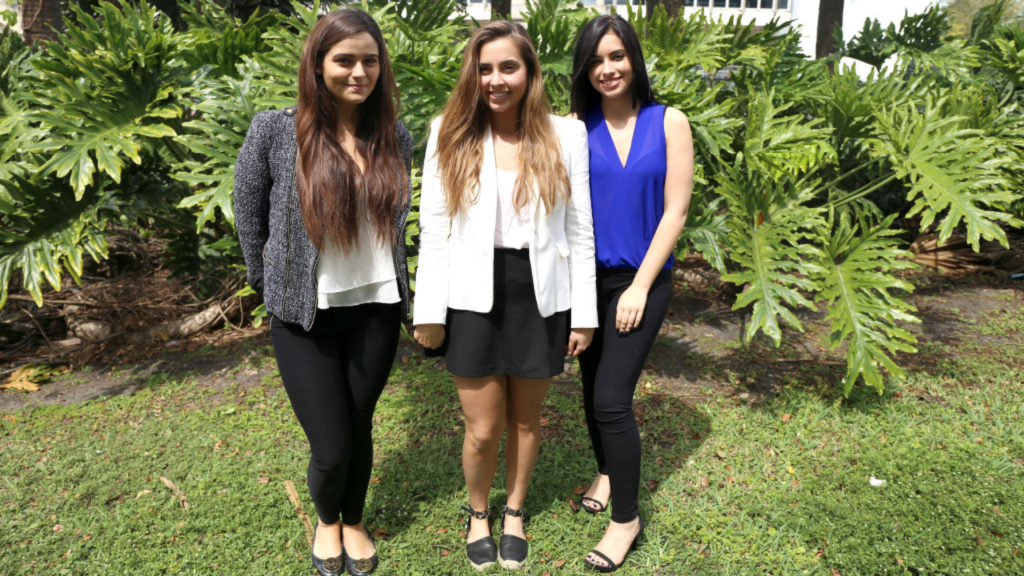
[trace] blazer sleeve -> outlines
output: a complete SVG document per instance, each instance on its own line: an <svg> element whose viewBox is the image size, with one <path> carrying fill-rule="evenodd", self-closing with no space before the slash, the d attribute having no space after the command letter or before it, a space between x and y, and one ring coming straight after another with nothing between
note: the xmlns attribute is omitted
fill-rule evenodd
<svg viewBox="0 0 1024 576"><path fill-rule="evenodd" d="M596 289L595 250L589 172L589 151L586 127L580 120L564 120L567 124L567 136L562 142L569 154L569 173L571 193L566 213L566 236L570 250L569 258L571 298L570 324L572 328L598 328L598 319Z"/></svg>
<svg viewBox="0 0 1024 576"><path fill-rule="evenodd" d="M416 274L416 289L413 325L434 324L444 324L446 320L449 289L449 240L451 225L446 197L441 182L436 154L440 121L436 120L432 123L424 160L421 188L419 221L420 227L420 239L419 256Z"/></svg>
<svg viewBox="0 0 1024 576"><path fill-rule="evenodd" d="M262 112L253 118L237 158L234 175L233 206L235 225L247 270L247 280L250 286L262 295L263 289L263 249L269 237L269 198L273 183L269 161L269 153L273 131L269 112Z"/></svg>

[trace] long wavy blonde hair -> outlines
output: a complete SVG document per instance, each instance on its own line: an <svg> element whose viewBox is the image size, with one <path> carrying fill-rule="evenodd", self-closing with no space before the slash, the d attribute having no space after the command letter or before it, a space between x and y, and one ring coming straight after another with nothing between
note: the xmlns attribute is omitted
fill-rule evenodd
<svg viewBox="0 0 1024 576"><path fill-rule="evenodd" d="M489 109L481 94L479 86L479 59L482 46L497 39L509 38L515 43L526 66L528 79L527 89L520 106L518 128L519 146L517 179L514 192L514 205L518 211L530 202L535 189L549 214L559 200L567 200L570 193L569 177L561 158L559 140L549 117L549 104L544 91L539 59L524 27L519 24L505 21L494 21L476 30L465 49L457 83L444 108L439 133L437 152L439 170L451 217L475 201L479 193L479 178L483 157L483 140L487 132Z"/></svg>

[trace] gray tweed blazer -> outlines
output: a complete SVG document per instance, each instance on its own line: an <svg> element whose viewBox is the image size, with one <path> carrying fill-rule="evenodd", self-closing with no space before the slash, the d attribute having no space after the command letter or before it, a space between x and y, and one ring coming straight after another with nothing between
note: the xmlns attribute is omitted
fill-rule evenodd
<svg viewBox="0 0 1024 576"><path fill-rule="evenodd" d="M284 109L260 112L253 119L236 162L233 199L236 228L247 269L247 278L250 285L263 295L267 311L285 322L298 324L309 330L312 326L316 312L317 290L315 274L319 252L308 236L300 209L295 177L297 146L294 107ZM395 213L396 235L393 244L393 258L401 296L403 313L408 313L409 285L405 246L404 228L411 204L411 187L407 187L404 201ZM407 130L400 121L397 126L398 143L407 171L411 170L413 143Z"/></svg>

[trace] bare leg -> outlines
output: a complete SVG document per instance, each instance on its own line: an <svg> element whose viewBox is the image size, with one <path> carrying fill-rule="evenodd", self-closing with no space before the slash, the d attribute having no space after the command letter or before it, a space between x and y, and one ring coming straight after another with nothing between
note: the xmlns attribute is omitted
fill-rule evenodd
<svg viewBox="0 0 1024 576"><path fill-rule="evenodd" d="M601 505L596 504L590 500L584 500L582 505L596 512L599 512L608 505L611 492L610 477L606 474L598 473L589 487L582 497L596 501Z"/></svg>
<svg viewBox="0 0 1024 576"><path fill-rule="evenodd" d="M538 456L539 446L540 412L551 379L532 379L509 377L507 411L508 433L505 452L507 475L506 479L508 495L507 507L522 510L534 466ZM506 515L504 533L516 536L525 537L522 518Z"/></svg>
<svg viewBox="0 0 1024 576"><path fill-rule="evenodd" d="M505 426L507 380L505 376L495 375L479 378L454 378L466 422L466 430L463 447L462 460L470 507L478 511L487 511L490 488L497 468L500 442ZM471 543L490 534L489 521L475 519L471 520L467 541Z"/></svg>
<svg viewBox="0 0 1024 576"><path fill-rule="evenodd" d="M342 555L341 525L340 521L332 524L325 524L318 519L314 541L313 553L317 558L324 559L332 558Z"/></svg>
<svg viewBox="0 0 1024 576"><path fill-rule="evenodd" d="M371 541L362 521L355 525L349 525L342 523L341 530L342 540L344 543L346 554L353 559L366 559L372 557L376 552L375 546Z"/></svg>

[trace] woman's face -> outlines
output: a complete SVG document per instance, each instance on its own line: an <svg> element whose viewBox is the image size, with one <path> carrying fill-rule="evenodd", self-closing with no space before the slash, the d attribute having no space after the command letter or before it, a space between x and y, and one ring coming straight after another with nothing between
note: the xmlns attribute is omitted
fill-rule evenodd
<svg viewBox="0 0 1024 576"><path fill-rule="evenodd" d="M353 108L363 103L374 90L380 74L380 62L379 49L373 37L368 32L361 32L340 40L329 48L316 72L322 76L326 87L333 96L338 105L344 107L349 106Z"/></svg>
<svg viewBox="0 0 1024 576"><path fill-rule="evenodd" d="M604 99L612 99L626 96L631 97L632 92L633 70L622 41L615 32L609 31L600 40L595 51L590 60L588 75L592 86Z"/></svg>
<svg viewBox="0 0 1024 576"><path fill-rule="evenodd" d="M484 100L492 114L519 113L521 103L526 93L528 82L527 66L512 38L505 37L496 39L482 45L480 49L478 75L481 98Z"/></svg>

